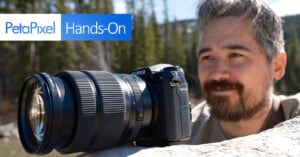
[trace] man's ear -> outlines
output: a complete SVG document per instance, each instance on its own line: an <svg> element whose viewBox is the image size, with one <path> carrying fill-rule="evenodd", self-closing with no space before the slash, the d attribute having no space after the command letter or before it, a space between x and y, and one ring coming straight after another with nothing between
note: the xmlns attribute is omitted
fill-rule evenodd
<svg viewBox="0 0 300 157"><path fill-rule="evenodd" d="M273 66L273 77L275 80L279 80L284 76L285 72L286 65L287 61L287 57L285 52L282 52L278 54L274 57L272 62Z"/></svg>

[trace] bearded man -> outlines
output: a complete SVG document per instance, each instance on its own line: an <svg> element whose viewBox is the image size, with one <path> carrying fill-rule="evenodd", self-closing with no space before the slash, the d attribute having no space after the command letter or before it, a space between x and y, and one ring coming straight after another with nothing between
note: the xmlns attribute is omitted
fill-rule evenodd
<svg viewBox="0 0 300 157"><path fill-rule="evenodd" d="M274 13L265 1L261 0L206 0L200 5L198 15L200 34L200 39L198 51L198 75L201 87L205 100L192 109L192 113L193 121L191 144L199 144L215 142L258 133L264 130L271 128L278 123L296 116L300 114L300 94L288 97L275 95L273 91L274 83L279 80L284 76L287 59L285 51L281 18Z"/></svg>

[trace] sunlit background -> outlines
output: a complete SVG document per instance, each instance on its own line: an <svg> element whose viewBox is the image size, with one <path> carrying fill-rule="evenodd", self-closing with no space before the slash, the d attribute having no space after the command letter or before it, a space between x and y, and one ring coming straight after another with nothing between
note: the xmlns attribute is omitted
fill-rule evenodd
<svg viewBox="0 0 300 157"><path fill-rule="evenodd" d="M170 19L170 20L174 20L176 18L177 20L190 19L195 19L196 17L196 13L197 7L199 3L199 0L168 0L168 12ZM300 0L266 0L270 5L271 7L278 15L283 16L299 14L300 12L299 5L300 7ZM164 21L164 7L163 0L154 0L155 6L155 10L158 22L161 23ZM122 0L113 0L114 2L115 8L115 12L118 13L125 13L127 12L126 7L126 3Z"/></svg>
<svg viewBox="0 0 300 157"><path fill-rule="evenodd" d="M194 53L198 43L198 32L195 26L196 20L196 12L199 0L112 0L113 2L109 0L83 0L82 10L79 11L74 9L79 0L62 0L56 1L50 0L28 1L6 0L0 0L0 5L1 13L28 12L42 13L44 12L48 13L54 10L63 10L64 13L84 13L88 10L91 13L103 13L103 7L99 9L88 3L101 3L108 2L110 6L105 8L105 13L132 13L136 16L134 20L135 28L133 31L133 42L57 42L30 42L26 41L16 42L0 42L0 156L31 156L24 152L17 137L16 117L17 99L21 84L25 76L32 73L43 71L53 74L62 69L80 70L80 69L103 70L126 73L139 67L164 62L181 66L185 71L187 79L189 82L189 89L192 103L197 103L200 97L197 74L197 58ZM299 76L300 66L300 45L299 41L300 33L300 0L266 0L275 12L284 18L284 27L286 44L286 48L289 60L285 77L283 80L277 83L276 92L284 94L288 94L300 92L300 80ZM126 6L129 1L134 2L136 6L134 10L128 11L130 7ZM54 153L49 156L57 156L60 154ZM155 14L155 18L152 18L152 10ZM23 4L25 8L19 7ZM9 2L10 6L6 6Z"/></svg>

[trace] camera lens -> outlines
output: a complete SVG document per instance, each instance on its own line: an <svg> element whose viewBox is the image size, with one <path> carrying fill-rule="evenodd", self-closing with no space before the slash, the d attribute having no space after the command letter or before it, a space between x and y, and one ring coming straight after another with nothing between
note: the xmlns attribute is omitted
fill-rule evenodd
<svg viewBox="0 0 300 157"><path fill-rule="evenodd" d="M37 154L45 154L55 149L64 154L67 153L100 149L127 142L136 138L142 129L148 127L153 119L152 112L152 100L149 90L145 81L136 75L130 74L114 74L103 71L61 71L54 76L44 73L36 73L26 78L23 84L19 98L18 115L18 126L21 143L27 152Z"/></svg>
<svg viewBox="0 0 300 157"><path fill-rule="evenodd" d="M34 135L37 140L37 142L41 142L43 139L44 132L45 114L45 106L42 93L41 88L40 86L36 86L33 93L31 102L30 103L29 115L29 119L31 127L31 131L32 130Z"/></svg>

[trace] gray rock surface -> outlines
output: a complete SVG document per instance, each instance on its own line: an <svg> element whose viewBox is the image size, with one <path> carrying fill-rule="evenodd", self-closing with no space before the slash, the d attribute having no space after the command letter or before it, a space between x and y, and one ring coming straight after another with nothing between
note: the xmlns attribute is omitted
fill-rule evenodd
<svg viewBox="0 0 300 157"><path fill-rule="evenodd" d="M180 157L184 156L188 157L199 156L203 157L218 156L226 157L231 156L251 157L272 156L279 156L300 157L300 116L281 123L277 125L272 129L267 130L255 135L252 135L216 143L200 145L177 145L165 147L156 147L150 148L122 146L124 147L116 147L109 149L96 152L88 153L79 155L85 157L85 156L94 157L108 157L106 156L115 157L123 156L138 157Z"/></svg>
<svg viewBox="0 0 300 157"><path fill-rule="evenodd" d="M16 140L20 137L18 135L17 124L13 122L9 123L1 125L0 126L0 141L5 141Z"/></svg>

